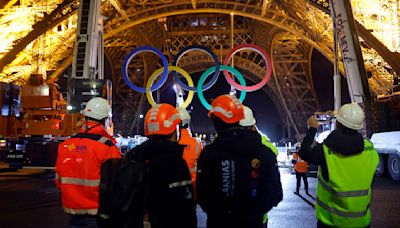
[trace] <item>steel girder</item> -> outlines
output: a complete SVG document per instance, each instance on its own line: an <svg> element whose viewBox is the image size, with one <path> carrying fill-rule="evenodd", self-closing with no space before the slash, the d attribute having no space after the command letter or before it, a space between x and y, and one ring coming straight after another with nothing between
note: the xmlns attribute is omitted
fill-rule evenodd
<svg viewBox="0 0 400 228"><path fill-rule="evenodd" d="M49 14L44 16L43 20L39 21L33 26L33 30L24 37L19 40L19 41L15 43L11 50L6 53L0 60L0 73L7 64L11 63L18 54L30 43L36 39L41 35L57 25L61 22L69 17L75 12L77 11L78 7L75 0L65 0L54 10Z"/></svg>
<svg viewBox="0 0 400 228"><path fill-rule="evenodd" d="M149 44L163 49L168 46L176 49L176 46L182 46L187 37L176 35L175 43L165 40L164 33L160 28L160 24L154 20L162 18L169 18L175 15L198 15L202 13L208 13L229 15L232 11L236 16L255 20L251 28L254 33L253 42L268 49L270 45L261 42L257 35L259 31L259 24L269 24L291 33L319 51L332 61L333 57L332 48L332 40L330 26L331 21L326 19L327 15L320 10L324 7L317 8L316 4L311 4L314 0L288 1L272 1L266 0L262 1L250 0L245 1L241 0L227 1L188 0L176 1L169 0L161 1L114 1L113 5L106 1L103 5L103 14L107 16L105 35L106 54L113 67L114 83L119 82L120 68L122 60L127 52L136 45ZM382 77L381 75L388 75L384 67L374 71L377 67L371 60L371 64L365 64L371 68L372 74L370 85L376 94L390 94L387 88L390 75ZM381 48L373 48L382 44L375 40L370 44L374 37L368 37L369 33L360 32L360 36L374 49L378 51L387 62L395 69L396 65L390 63L387 59L388 53L381 52ZM222 57L226 48L219 48ZM66 58L65 64L61 65L65 68L68 64L68 58ZM57 74L63 72L58 69ZM72 15L71 11L66 14ZM72 2L68 0L63 2Z"/></svg>
<svg viewBox="0 0 400 228"><path fill-rule="evenodd" d="M285 32L283 33L279 33L273 38L271 48L271 53L273 64L274 81L282 104L288 116L289 121L295 132L296 139L300 139L307 130L307 118L320 109L317 97L313 85L310 69L310 57L313 49L299 37L290 33ZM290 138L295 135L289 133L288 137Z"/></svg>

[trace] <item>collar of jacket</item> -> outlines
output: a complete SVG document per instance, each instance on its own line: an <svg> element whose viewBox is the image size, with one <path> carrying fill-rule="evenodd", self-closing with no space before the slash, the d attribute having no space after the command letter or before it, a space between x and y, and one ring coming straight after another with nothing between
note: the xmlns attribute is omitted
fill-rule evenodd
<svg viewBox="0 0 400 228"><path fill-rule="evenodd" d="M191 138L192 136L188 129L184 128L182 128L180 132L181 133L180 138Z"/></svg>
<svg viewBox="0 0 400 228"><path fill-rule="evenodd" d="M141 160L150 160L159 156L167 155L168 154L175 155L182 158L183 154L184 147L183 145L179 145L178 142L174 142L166 140L153 140L151 139L136 147L131 151L134 153L140 153L145 156L138 159Z"/></svg>
<svg viewBox="0 0 400 228"><path fill-rule="evenodd" d="M261 143L261 136L255 131L238 127L226 129L218 132L218 136L214 140L213 144L220 146L228 150L233 153L240 154L250 154L261 147L265 147Z"/></svg>
<svg viewBox="0 0 400 228"><path fill-rule="evenodd" d="M334 152L339 153L345 156L353 155L359 153L361 153L364 149L364 143L362 135L358 133L354 134L347 134L341 131L337 130L335 130L325 139L324 144L334 151Z"/></svg>
<svg viewBox="0 0 400 228"><path fill-rule="evenodd" d="M229 128L221 130L217 132L218 136L216 137L222 136L226 136L247 135L259 135L258 132L246 128L240 127L231 127L233 128Z"/></svg>
<svg viewBox="0 0 400 228"><path fill-rule="evenodd" d="M117 143L115 139L110 135L108 133L102 124L93 121L87 120L85 124L81 127L80 131L83 133L99 135L106 137L112 141L115 145Z"/></svg>

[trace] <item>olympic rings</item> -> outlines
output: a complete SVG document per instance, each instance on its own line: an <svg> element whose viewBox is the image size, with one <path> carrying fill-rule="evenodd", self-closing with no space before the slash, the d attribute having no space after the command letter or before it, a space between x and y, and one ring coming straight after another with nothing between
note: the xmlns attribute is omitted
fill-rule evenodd
<svg viewBox="0 0 400 228"><path fill-rule="evenodd" d="M197 94L202 104L207 110L211 110L211 105L207 102L203 94L203 84L207 77L216 70L216 69L215 65L214 67L208 68L202 75L198 82L197 89ZM220 70L225 70L233 74L239 81L241 85L246 86L246 83L244 78L241 73L234 68L226 65L220 65ZM246 91L242 90L239 99L242 103L243 102L246 96Z"/></svg>
<svg viewBox="0 0 400 228"><path fill-rule="evenodd" d="M250 44L243 44L236 47L229 52L223 62L223 66L218 60L218 57L209 48L197 45L192 45L182 50L174 57L173 66L168 66L168 60L162 53L160 50L149 46L144 46L138 47L131 51L126 57L123 63L122 70L122 76L126 84L134 91L146 94L147 99L152 106L156 106L156 104L151 93L161 88L167 80L169 72L173 70L173 75L175 80L181 87L189 92L187 97L182 105L183 109L188 107L192 100L195 92L197 92L202 105L208 110L210 110L211 106L206 100L203 94L203 91L207 90L215 84L221 71L222 71L227 82L236 89L241 91L239 99L242 103L246 96L246 92L251 92L259 89L265 85L270 80L272 72L272 63L270 58L262 48L256 45ZM267 71L262 80L255 85L247 86L244 77L239 71L232 67L228 66L231 59L235 54L242 50L249 50L257 52L265 60ZM146 84L145 88L134 85L130 80L128 76L128 66L133 57L142 52L151 52L157 55L161 58L163 66L159 69L152 73ZM208 69L202 74L198 82L197 86L195 86L191 77L184 69L176 66L183 55L193 50L201 51L210 55L215 62L215 66ZM177 73L181 74L186 79L187 83L185 83L178 77ZM203 86L203 85L206 80L213 72L214 74L210 81ZM235 76L239 80L239 84L230 76L229 72ZM154 86L153 84L156 78L162 75L159 81Z"/></svg>
<svg viewBox="0 0 400 228"><path fill-rule="evenodd" d="M145 52L151 52L157 55L161 58L163 67L163 71L161 79L154 86L150 88L152 92L159 89L166 81L168 76L168 61L167 59L159 49L149 46L142 46L136 48L129 53L126 57L123 63L122 68L122 76L126 84L133 90L137 92L144 93L146 92L146 89L142 87L139 87L133 84L130 80L128 76L128 66L133 57L140 53Z"/></svg>
<svg viewBox="0 0 400 228"><path fill-rule="evenodd" d="M193 50L201 51L206 53L210 55L214 61L216 69L214 74L210 81L206 84L204 85L203 89L204 91L210 89L217 81L219 74L220 63L217 56L216 55L212 50L204 46L196 45L191 45L181 50L174 58L174 60L172 64L173 66L177 66L179 61L183 55ZM172 74L174 74L174 79L183 89L187 90L196 91L197 89L196 87L192 87L187 85L181 81L176 72Z"/></svg>
<svg viewBox="0 0 400 228"><path fill-rule="evenodd" d="M252 44L241 44L230 51L223 62L224 65L229 65L229 62L234 55L238 52L242 50L251 50L256 52L262 56L266 64L267 71L265 75L261 81L257 84L252 86L239 85L229 74L227 70L224 70L224 76L228 83L238 90L250 92L257 90L263 87L270 79L272 72L272 63L270 58L264 50L260 47L256 45Z"/></svg>
<svg viewBox="0 0 400 228"><path fill-rule="evenodd" d="M150 92L150 88L152 88L152 85L157 77L162 73L164 69L165 68L161 67L152 74L148 80L146 86L146 97L153 108L156 104L156 101L155 103L151 90ZM172 71L176 72L182 75L187 81L189 86L194 86L193 80L192 79L188 73L183 69L179 67L175 66L168 66L168 71L166 72ZM194 93L195 92L190 90L186 99L182 105L181 107L185 108L185 109L189 106L193 99Z"/></svg>

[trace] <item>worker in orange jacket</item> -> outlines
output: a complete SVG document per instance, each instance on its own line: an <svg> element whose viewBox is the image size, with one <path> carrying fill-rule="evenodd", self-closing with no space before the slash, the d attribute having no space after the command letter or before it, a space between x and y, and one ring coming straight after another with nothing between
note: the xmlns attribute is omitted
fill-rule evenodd
<svg viewBox="0 0 400 228"><path fill-rule="evenodd" d="M296 183L296 191L293 193L298 194L299 194L299 191L301 183L301 178L303 178L304 183L304 187L307 195L309 195L308 188L308 182L307 178L308 166L307 162L305 161L300 157L299 158L298 151L300 150L301 144L299 142L295 144L295 152L293 153L293 157L292 162L294 165L294 170L295 168L297 182Z"/></svg>
<svg viewBox="0 0 400 228"><path fill-rule="evenodd" d="M200 140L197 140L194 136L193 138L189 129L189 125L191 120L191 116L185 108L178 108L179 115L182 121L180 125L180 133L179 144L184 146L183 157L187 164L189 169L192 181L194 192L194 200L196 200L196 196L195 192L196 186L196 182L197 162L199 157L202 150L202 144Z"/></svg>
<svg viewBox="0 0 400 228"><path fill-rule="evenodd" d="M100 166L108 159L113 158L120 158L121 154L116 146L116 140L110 136L105 129L106 120L110 117L111 108L107 101L102 98L97 97L90 100L83 111L84 117L84 123L81 128L81 132L73 136L59 145L56 166L56 185L61 191L62 205L65 212L70 215L69 227L96 227L96 217L99 205Z"/></svg>

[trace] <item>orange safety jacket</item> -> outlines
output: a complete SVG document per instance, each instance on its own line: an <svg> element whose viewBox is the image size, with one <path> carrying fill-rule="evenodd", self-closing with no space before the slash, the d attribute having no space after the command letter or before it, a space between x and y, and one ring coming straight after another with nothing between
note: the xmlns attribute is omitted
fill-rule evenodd
<svg viewBox="0 0 400 228"><path fill-rule="evenodd" d="M116 146L116 141L107 132L102 125L88 120L87 124L88 130L83 130L69 139L60 144L58 148L58 155L56 165L56 186L61 189L62 205L65 212L69 214L92 215L96 215L99 205L99 195L100 173L101 166L107 159L114 158L120 158L121 154Z"/></svg>
<svg viewBox="0 0 400 228"><path fill-rule="evenodd" d="M181 132L180 138L179 140L179 144L185 146L184 148L183 157L187 164L190 172L193 185L194 189L195 189L196 178L197 164L198 159L202 150L202 146L201 141L191 136L188 129L182 127Z"/></svg>
<svg viewBox="0 0 400 228"><path fill-rule="evenodd" d="M300 157L299 157L297 152L293 153L293 159L295 162L294 168L296 172L304 173L308 171L308 165L306 161L305 161Z"/></svg>

